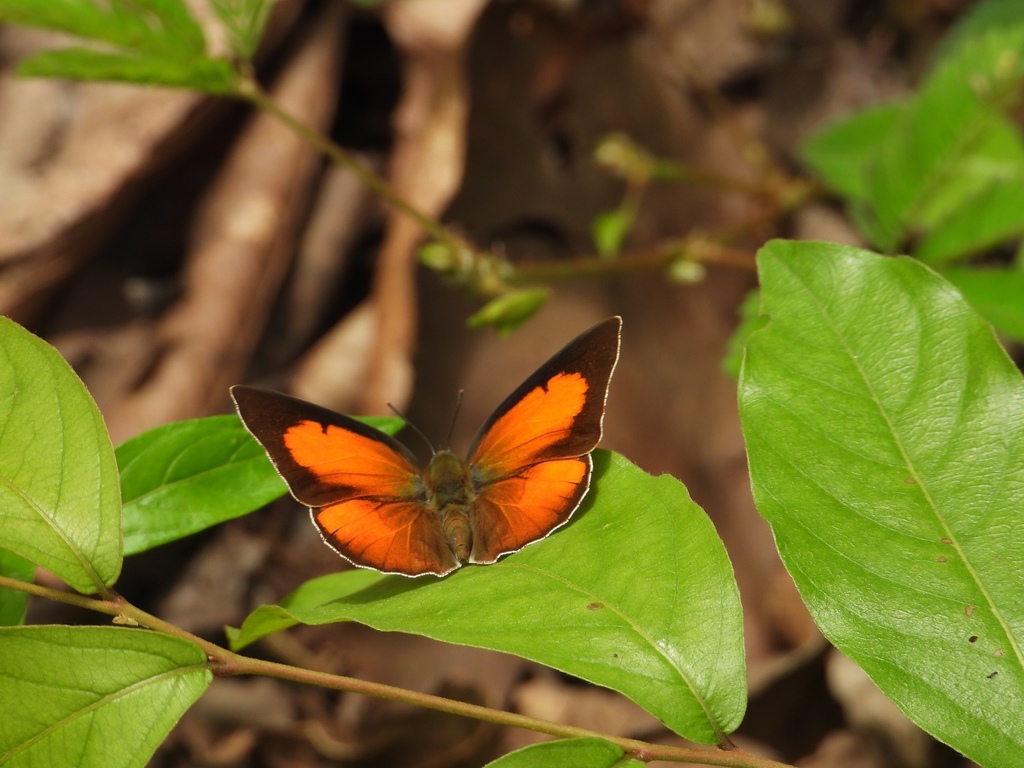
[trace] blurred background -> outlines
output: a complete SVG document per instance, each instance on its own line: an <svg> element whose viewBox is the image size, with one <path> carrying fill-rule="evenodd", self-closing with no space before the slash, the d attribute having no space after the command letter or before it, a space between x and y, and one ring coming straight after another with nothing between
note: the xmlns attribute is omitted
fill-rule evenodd
<svg viewBox="0 0 1024 768"><path fill-rule="evenodd" d="M678 476L714 521L731 555L743 599L751 704L735 741L746 749L804 766L856 768L966 765L903 718L854 664L829 648L805 612L750 498L733 381L724 364L741 303L755 283L754 252L771 236L861 243L839 206L822 195L788 209L783 191L808 192L794 148L809 134L840 115L910 93L942 36L971 3L961 0L398 0L387 4L284 0L273 7L256 73L279 104L387 178L395 194L448 225L476 246L551 279L549 301L509 335L466 326L485 299L417 261L423 233L360 181L272 118L232 101L183 91L15 78L12 64L26 54L56 44L54 36L14 26L0 28L0 310L56 345L91 389L117 442L168 421L229 411L228 386L244 382L284 390L343 412L385 414L391 401L437 443L445 440L459 388L466 390L451 446L462 452L491 410L534 369L575 335L613 313L624 317L621 361L611 385L604 444L649 471ZM262 680L217 680L156 755L156 766L475 766L543 737L364 698ZM278 634L253 650L270 658L472 701L625 736L679 744L657 721L620 696L518 659L344 624ZM118 587L136 604L209 639L313 576L349 567L321 542L304 509L285 498L267 510L129 560ZM636 185L599 151L611 133L682 171ZM716 246L690 270L670 276L644 259L667 241L705 236ZM594 221L624 207L633 212L615 261L598 258ZM31 621L98 621L64 606L33 604Z"/></svg>

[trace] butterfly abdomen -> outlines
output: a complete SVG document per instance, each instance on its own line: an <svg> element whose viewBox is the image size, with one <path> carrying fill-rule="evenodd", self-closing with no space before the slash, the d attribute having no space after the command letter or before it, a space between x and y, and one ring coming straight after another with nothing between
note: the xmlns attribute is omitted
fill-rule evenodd
<svg viewBox="0 0 1024 768"><path fill-rule="evenodd" d="M468 560L472 548L472 530L469 517L469 512L476 499L476 493L471 481L469 464L449 451L445 450L435 453L422 475L427 495L427 506L438 513L447 543L460 562Z"/></svg>

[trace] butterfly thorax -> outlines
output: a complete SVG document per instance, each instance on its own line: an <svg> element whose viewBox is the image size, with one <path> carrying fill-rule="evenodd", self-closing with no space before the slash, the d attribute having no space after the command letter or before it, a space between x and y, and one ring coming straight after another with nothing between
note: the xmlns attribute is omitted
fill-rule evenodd
<svg viewBox="0 0 1024 768"><path fill-rule="evenodd" d="M449 546L461 563L467 560L472 549L472 530L469 517L469 512L476 497L468 463L448 450L442 450L433 455L423 474L428 506L438 514Z"/></svg>

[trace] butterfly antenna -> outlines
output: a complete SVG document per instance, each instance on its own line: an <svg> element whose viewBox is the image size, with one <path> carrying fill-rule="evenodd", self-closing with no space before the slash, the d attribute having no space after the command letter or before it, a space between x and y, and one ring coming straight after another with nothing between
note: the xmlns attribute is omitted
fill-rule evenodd
<svg viewBox="0 0 1024 768"><path fill-rule="evenodd" d="M390 402L386 404L393 412L427 444L432 455L436 454L436 449L424 433Z"/></svg>
<svg viewBox="0 0 1024 768"><path fill-rule="evenodd" d="M454 411L448 432L445 445L449 449L451 445L451 440L457 418L461 407L464 392L461 388L458 392Z"/></svg>

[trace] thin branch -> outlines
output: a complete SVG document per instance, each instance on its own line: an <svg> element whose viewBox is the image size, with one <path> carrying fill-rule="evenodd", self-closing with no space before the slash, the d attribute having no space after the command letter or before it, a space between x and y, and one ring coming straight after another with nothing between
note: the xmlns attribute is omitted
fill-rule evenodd
<svg viewBox="0 0 1024 768"><path fill-rule="evenodd" d="M526 729L561 738L599 738L616 745L635 758L646 762L658 760L719 766L726 768L792 768L788 765L733 749L695 749L658 745L638 740L629 739L455 700L368 681L243 656L198 637L127 602L117 595L111 601L93 598L0 576L0 586L107 614L128 622L190 641L200 647L209 657L211 671L220 676L259 675L400 702L500 725Z"/></svg>
<svg viewBox="0 0 1024 768"><path fill-rule="evenodd" d="M464 238L417 209L393 190L385 179L342 147L325 136L297 119L277 105L254 79L243 79L235 95L273 116L289 127L310 144L336 163L349 169L373 192L392 208L405 214L433 238L447 243L453 248L475 252L474 246Z"/></svg>

